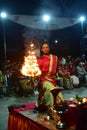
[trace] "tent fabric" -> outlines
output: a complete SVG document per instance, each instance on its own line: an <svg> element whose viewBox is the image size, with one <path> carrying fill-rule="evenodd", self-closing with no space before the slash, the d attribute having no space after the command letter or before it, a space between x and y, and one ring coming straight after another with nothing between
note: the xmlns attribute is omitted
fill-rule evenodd
<svg viewBox="0 0 87 130"><path fill-rule="evenodd" d="M69 18L55 17L51 17L51 20L48 22L47 22L42 19L43 18L39 16L25 15L8 15L8 17L7 18L12 21L27 27L38 29L43 30L56 30L65 28L71 26L80 22L81 21L77 18Z"/></svg>

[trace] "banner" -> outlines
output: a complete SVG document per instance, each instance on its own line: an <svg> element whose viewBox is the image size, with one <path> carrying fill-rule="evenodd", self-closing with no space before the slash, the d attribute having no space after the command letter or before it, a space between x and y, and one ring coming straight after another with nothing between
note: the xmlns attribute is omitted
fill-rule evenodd
<svg viewBox="0 0 87 130"><path fill-rule="evenodd" d="M12 21L27 27L38 29L45 30L56 30L65 28L73 25L78 23L79 21L80 23L80 20L76 18L69 18L55 17L51 17L50 21L48 22L45 21L41 18L43 17L38 16L26 15L8 15L8 17L7 18Z"/></svg>

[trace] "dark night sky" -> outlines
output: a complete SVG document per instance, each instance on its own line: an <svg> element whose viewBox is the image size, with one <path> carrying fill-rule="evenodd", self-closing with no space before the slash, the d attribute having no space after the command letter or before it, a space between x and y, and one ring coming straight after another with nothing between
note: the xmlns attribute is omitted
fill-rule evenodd
<svg viewBox="0 0 87 130"><path fill-rule="evenodd" d="M77 17L77 16L82 14L86 14L87 10L87 1L85 0L80 1L82 0L31 0L33 1L29 0L7 0L9 1L5 0L0 0L0 10L5 9L6 9L8 13L17 14L40 14L44 11L48 11L47 10L51 12L52 13L54 14L52 15L61 16L72 16Z"/></svg>
<svg viewBox="0 0 87 130"><path fill-rule="evenodd" d="M53 16L60 17L78 17L83 14L86 16L87 14L87 1L85 0L79 1L81 0L31 0L33 1L27 0L23 1L13 0L0 0L0 11L5 10L8 14L25 15L40 15L44 13L45 12L50 12ZM49 38L51 43L54 39L58 39L60 43L63 43L63 45L59 44L58 45L52 44L52 51L58 55L60 56L63 55L78 55L79 53L79 47L81 35L81 29L80 24L78 24L71 27L60 30L52 31L49 32ZM19 25L8 20L6 20L6 25L5 23L6 29L6 35L7 51L7 55L8 59L17 59L21 58L24 54L24 46L25 42L24 41L23 34L25 27L21 25ZM2 31L3 33L2 26L2 22L0 19L0 46L1 50L0 54L0 58L3 59L3 36ZM86 25L84 25L85 27L84 32L86 32Z"/></svg>

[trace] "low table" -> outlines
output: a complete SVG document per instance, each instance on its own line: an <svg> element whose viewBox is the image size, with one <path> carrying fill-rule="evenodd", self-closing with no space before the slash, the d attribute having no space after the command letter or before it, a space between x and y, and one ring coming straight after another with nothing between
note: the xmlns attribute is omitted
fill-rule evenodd
<svg viewBox="0 0 87 130"><path fill-rule="evenodd" d="M58 130L56 127L56 122L53 120L47 120L47 115L46 113L42 114L43 113L38 113L37 111L31 110L26 110L28 111L24 111L17 113L16 113L13 115L11 116L13 117L11 120L9 116L8 130ZM71 127L64 130L75 130L75 127L73 126Z"/></svg>
<svg viewBox="0 0 87 130"><path fill-rule="evenodd" d="M52 120L53 119L47 120L47 115L48 117L47 113L39 113L38 111L34 110L35 106L35 102L31 102L33 103L29 103L22 105L22 107L17 108L13 108L9 109L8 124L8 130L58 130L58 128L56 128L56 121ZM69 128L63 130L79 130L80 126L82 129L83 130L87 130L87 124L86 126L87 118L87 104L83 106L75 106L69 105L68 110L68 111L69 112L65 113L64 118L69 127Z"/></svg>
<svg viewBox="0 0 87 130"><path fill-rule="evenodd" d="M23 104L25 105L24 109L23 107L17 108L9 109L8 124L8 130L58 130L56 127L56 123L55 121L51 119L52 120L47 120L47 113L39 113L38 111L34 110L35 106L35 102L31 103ZM75 130L75 126L73 125L68 128L64 130Z"/></svg>

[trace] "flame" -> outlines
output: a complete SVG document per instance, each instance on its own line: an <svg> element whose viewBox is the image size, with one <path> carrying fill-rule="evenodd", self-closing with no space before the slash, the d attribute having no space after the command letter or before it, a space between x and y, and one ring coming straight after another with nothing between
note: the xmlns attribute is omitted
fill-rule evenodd
<svg viewBox="0 0 87 130"><path fill-rule="evenodd" d="M87 102L87 98L84 97L82 100L83 103L86 103Z"/></svg>
<svg viewBox="0 0 87 130"><path fill-rule="evenodd" d="M36 55L35 57L35 52L34 47L35 49L34 44L31 44L30 47L31 47L29 51L28 52L28 56L25 56L24 59L24 63L22 67L22 70L21 71L23 75L31 77L36 77L41 75L41 72L38 65Z"/></svg>

